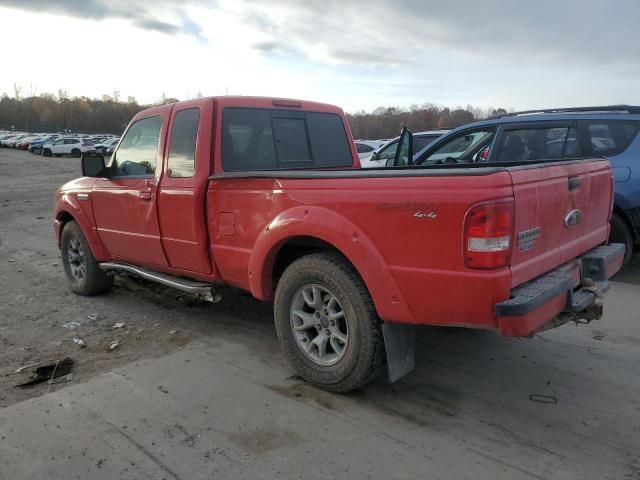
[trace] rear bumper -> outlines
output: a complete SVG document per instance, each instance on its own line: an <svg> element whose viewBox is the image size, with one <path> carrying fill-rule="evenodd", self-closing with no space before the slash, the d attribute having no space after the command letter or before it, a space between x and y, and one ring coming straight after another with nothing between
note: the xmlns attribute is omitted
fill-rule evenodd
<svg viewBox="0 0 640 480"><path fill-rule="evenodd" d="M539 331L573 320L591 320L600 316L602 309L601 304L598 300L609 288L607 280L621 268L625 251L624 245L612 244L595 248L578 258L550 272L513 289L508 300L495 304L494 310L501 333L507 336L527 336Z"/></svg>

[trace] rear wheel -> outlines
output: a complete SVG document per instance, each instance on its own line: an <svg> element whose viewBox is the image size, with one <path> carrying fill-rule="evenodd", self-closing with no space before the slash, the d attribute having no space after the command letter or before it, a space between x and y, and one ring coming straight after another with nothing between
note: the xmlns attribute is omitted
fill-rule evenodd
<svg viewBox="0 0 640 480"><path fill-rule="evenodd" d="M65 226L62 233L61 242L61 250L63 266L72 291L81 295L90 296L105 292L110 289L113 283L113 277L108 275L100 268L91 251L88 243L84 235L78 225L74 221L70 221Z"/></svg>
<svg viewBox="0 0 640 480"><path fill-rule="evenodd" d="M320 253L306 256L292 263L284 272L277 286L274 305L275 326L282 348L296 369L304 379L326 390L343 393L356 389L374 378L384 363L384 348L380 322L366 286L354 268L340 255L329 253Z"/></svg>
<svg viewBox="0 0 640 480"><path fill-rule="evenodd" d="M77 157L81 156L81 151L79 149L75 148L71 150L71 153L72 155Z"/></svg>
<svg viewBox="0 0 640 480"><path fill-rule="evenodd" d="M624 260L624 264L628 263L632 256L634 247L634 237L633 232L627 222L618 213L613 213L611 219L611 230L609 239L610 243L621 243L625 245L626 249Z"/></svg>

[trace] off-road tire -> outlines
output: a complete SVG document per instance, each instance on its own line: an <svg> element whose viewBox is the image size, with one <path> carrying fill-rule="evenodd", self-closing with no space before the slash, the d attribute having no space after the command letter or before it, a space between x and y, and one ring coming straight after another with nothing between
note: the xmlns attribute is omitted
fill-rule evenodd
<svg viewBox="0 0 640 480"><path fill-rule="evenodd" d="M617 214L613 212L611 219L610 243L621 243L625 245L626 249L623 264L627 264L633 255L634 243L634 236L632 230L624 219Z"/></svg>
<svg viewBox="0 0 640 480"><path fill-rule="evenodd" d="M380 320L377 314L371 297L362 279L350 263L340 255L335 253L315 253L303 257L293 262L283 273L277 285L274 304L274 316L276 331L283 350L295 368L305 380L323 389L338 393L345 393L358 388L375 378L380 372L385 360L384 344ZM337 363L327 366L318 365L304 353L294 337L291 320L291 308L294 297L304 286L314 284L327 288L334 293L341 305L348 323L349 339L344 355Z"/></svg>
<svg viewBox="0 0 640 480"><path fill-rule="evenodd" d="M100 268L91 251L89 244L81 230L75 221L70 221L64 227L61 237L61 253L64 270L71 289L75 293L85 296L91 296L103 293L109 290L113 283L113 277L108 275ZM85 273L81 280L73 276L69 251L69 244L74 241L78 241L82 248Z"/></svg>

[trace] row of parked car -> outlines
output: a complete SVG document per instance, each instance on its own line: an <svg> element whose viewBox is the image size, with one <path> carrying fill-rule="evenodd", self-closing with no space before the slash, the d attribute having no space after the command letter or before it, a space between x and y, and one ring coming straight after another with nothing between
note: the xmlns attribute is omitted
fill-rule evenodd
<svg viewBox="0 0 640 480"><path fill-rule="evenodd" d="M72 135L60 133L37 133L6 131L0 131L0 147L11 148L26 150L33 154L47 156L45 157L68 155L79 156L85 153L94 153L111 154L119 141L119 137L112 134L88 135Z"/></svg>
<svg viewBox="0 0 640 480"><path fill-rule="evenodd" d="M640 107L623 105L543 110L520 112L495 117L461 126L453 130L421 132L414 134L412 159L395 158L399 137L388 141L356 140L356 146L362 166L366 168L391 166L452 164L463 163L490 163L512 161L568 160L581 157L604 157L610 161L615 182L615 190L613 210L611 221L611 242L626 244L627 251L625 261L629 261L633 251L640 243Z"/></svg>

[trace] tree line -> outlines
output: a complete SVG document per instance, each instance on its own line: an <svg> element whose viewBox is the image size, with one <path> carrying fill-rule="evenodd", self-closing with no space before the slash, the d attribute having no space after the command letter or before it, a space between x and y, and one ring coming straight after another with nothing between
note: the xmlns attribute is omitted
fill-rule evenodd
<svg viewBox="0 0 640 480"><path fill-rule="evenodd" d="M422 105L413 105L408 110L395 107L379 107L370 113L362 111L354 114L346 114L355 139L383 139L396 137L405 125L414 132L438 129L449 129L493 115L505 114L508 112L503 108L494 108L482 109L473 107L469 105L465 107L459 107L452 109L434 104L427 103Z"/></svg>
<svg viewBox="0 0 640 480"><path fill-rule="evenodd" d="M10 96L5 93L0 98L0 129L9 130L39 132L58 132L69 131L77 133L121 133L134 115L152 105L140 105L133 96L122 100L117 90L100 98L78 97L71 97L63 90L59 90L57 94L47 94L22 96L20 88L16 87L14 95ZM408 126L414 132L433 129L452 128L492 115L506 113L504 109L479 109L471 106L452 108L427 103L420 105L413 105L408 110L395 107L380 107L371 112L362 111L346 115L355 139L377 139L392 138L398 135L403 125ZM179 101L174 98L168 98L163 93L161 98L155 105ZM199 92L195 98L202 97Z"/></svg>

